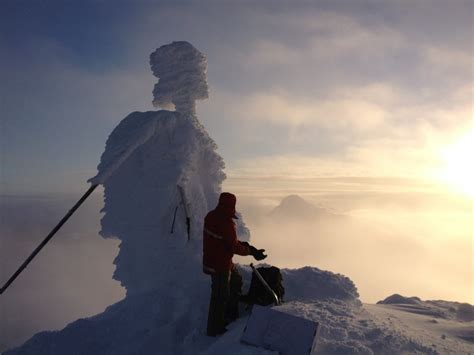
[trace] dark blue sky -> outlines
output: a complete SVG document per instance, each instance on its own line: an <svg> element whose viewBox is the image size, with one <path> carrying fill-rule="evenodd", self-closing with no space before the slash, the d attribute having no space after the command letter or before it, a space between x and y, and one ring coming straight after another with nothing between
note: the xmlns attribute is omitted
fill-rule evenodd
<svg viewBox="0 0 474 355"><path fill-rule="evenodd" d="M117 39L118 29L137 16L137 7L133 6L133 2L87 1L36 1L2 1L2 9L1 24L5 42L11 49L19 49L33 47L36 39L48 39L55 42L60 46L69 51L70 59L74 64L93 70L105 70L109 67L119 65L118 61L110 62L105 60L126 50Z"/></svg>
<svg viewBox="0 0 474 355"><path fill-rule="evenodd" d="M437 158L430 155L432 146L446 144L470 129L469 102L472 97L472 27L473 5L471 1L430 2L370 1L271 2L235 1L166 2L154 1L5 1L0 2L1 127L2 193L76 192L84 189L86 179L94 174L107 137L115 125L131 111L151 109L151 91L156 80L149 69L148 56L157 47L175 40L188 40L208 57L210 99L197 105L199 117L218 144L231 175L249 174L255 166L255 175L279 175L292 170L308 175L363 175L404 176L423 175L417 170L423 160L427 171L437 164ZM392 152L399 152L398 161L407 160L402 164L393 164L375 172L381 158ZM290 162L306 166L287 166Z"/></svg>

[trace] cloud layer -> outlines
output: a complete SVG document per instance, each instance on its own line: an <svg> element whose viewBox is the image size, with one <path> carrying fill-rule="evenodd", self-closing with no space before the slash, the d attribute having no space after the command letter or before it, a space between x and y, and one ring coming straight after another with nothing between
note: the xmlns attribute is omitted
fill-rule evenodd
<svg viewBox="0 0 474 355"><path fill-rule="evenodd" d="M92 174L107 135L113 126L130 111L151 109L153 78L149 72L147 59L150 52L161 45L177 40L187 40L206 55L209 61L210 100L198 104L199 117L219 145L230 172L253 159L281 156L297 156L302 159L331 160L334 165L352 155L372 157L350 161L362 171L373 172L372 166L397 151L396 165L382 169L388 174L422 174L436 165L432 147L450 143L472 128L472 2L459 0L448 5L444 2L385 3L371 2L364 5L341 2L255 4L250 8L238 3L191 2L165 3L136 2L133 7L121 5L111 11L101 4L87 3L88 17L74 17L79 27L70 28L68 17L85 11L66 7L60 2L51 2L44 8L38 5L33 12L35 21L21 22L30 14L13 3L5 7L3 27L19 29L0 41L1 51L10 54L1 59L6 85L2 86L4 125L2 132L4 163L9 168L3 182L9 189L20 190L25 186L54 189L50 176L33 162L47 160L48 171L60 171L71 180L70 186L80 184L84 176ZM88 172L75 179L77 165ZM55 23L48 14L60 12ZM36 181L24 177L34 175L42 177ZM64 149L69 143L80 149ZM54 181L65 186L63 178Z"/></svg>

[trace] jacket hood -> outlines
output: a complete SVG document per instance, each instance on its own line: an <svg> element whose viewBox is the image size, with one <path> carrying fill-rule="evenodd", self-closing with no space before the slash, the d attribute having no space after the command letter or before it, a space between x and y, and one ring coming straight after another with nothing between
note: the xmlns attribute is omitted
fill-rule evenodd
<svg viewBox="0 0 474 355"><path fill-rule="evenodd" d="M227 192L224 192L220 195L218 204L216 208L216 209L221 212L225 215L230 218L239 219L236 215L236 208L235 210L236 202L237 200L235 195Z"/></svg>

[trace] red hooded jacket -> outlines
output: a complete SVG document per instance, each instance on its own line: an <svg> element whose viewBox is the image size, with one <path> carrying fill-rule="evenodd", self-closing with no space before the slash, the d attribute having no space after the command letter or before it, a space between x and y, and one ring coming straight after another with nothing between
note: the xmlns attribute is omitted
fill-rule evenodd
<svg viewBox="0 0 474 355"><path fill-rule="evenodd" d="M243 255L249 255L250 250L247 245L242 243L237 239L236 226L232 218L237 218L235 214L236 196L225 192L220 195L219 202L216 208L208 213L204 220L203 243L203 271L207 274L211 274L230 271L233 267L232 258L234 254Z"/></svg>

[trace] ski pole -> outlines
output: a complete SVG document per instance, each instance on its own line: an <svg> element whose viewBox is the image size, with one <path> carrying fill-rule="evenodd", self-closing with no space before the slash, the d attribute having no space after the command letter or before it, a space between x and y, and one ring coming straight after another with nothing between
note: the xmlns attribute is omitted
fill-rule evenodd
<svg viewBox="0 0 474 355"><path fill-rule="evenodd" d="M190 218L189 216L187 203L183 187L179 185L177 185L181 198L184 209L186 220L187 231L188 239L188 243L190 239Z"/></svg>
<svg viewBox="0 0 474 355"><path fill-rule="evenodd" d="M174 228L176 217L177 212L179 205L177 205L174 211L173 219L170 233L173 234L174 230Z"/></svg>
<svg viewBox="0 0 474 355"><path fill-rule="evenodd" d="M51 239L56 233L66 222L72 215L89 196L95 189L99 184L95 184L90 187L86 192L79 200L68 212L53 229L46 237L30 255L16 271L4 285L0 290L0 295L4 293L5 291L15 280L34 258L41 250Z"/></svg>
<svg viewBox="0 0 474 355"><path fill-rule="evenodd" d="M253 263L251 263L250 266L255 274L256 274L258 278L270 294L271 292L271 294L274 299L275 306L276 305L280 305L280 301L278 297L274 291L268 284L258 270L254 267Z"/></svg>

